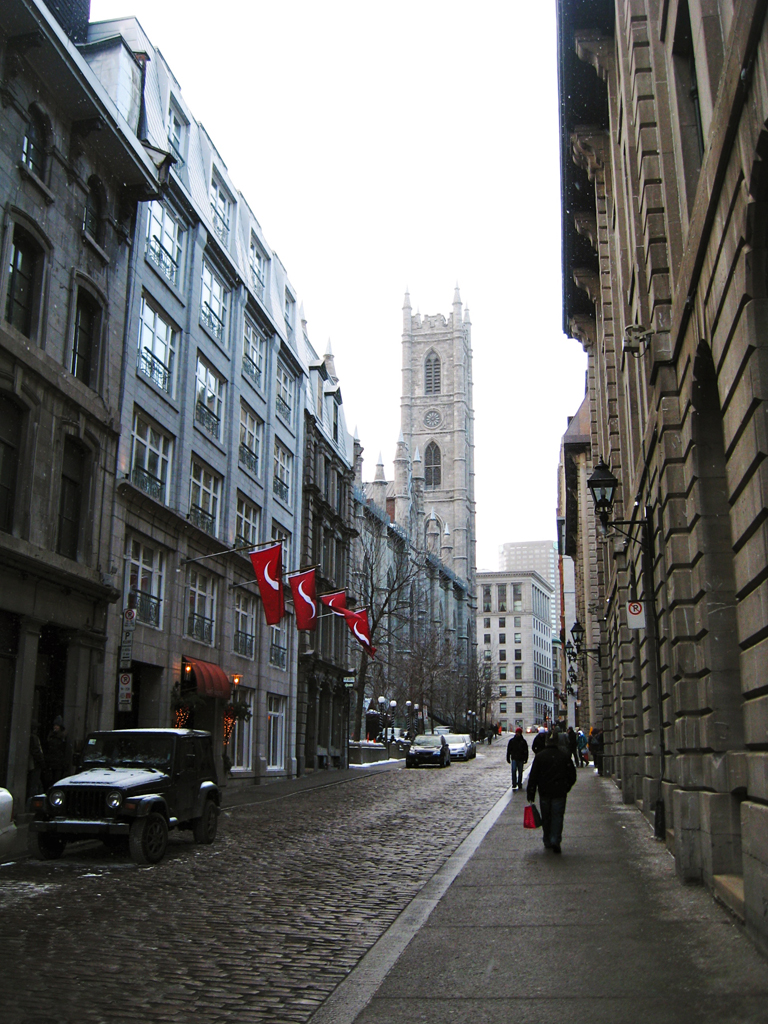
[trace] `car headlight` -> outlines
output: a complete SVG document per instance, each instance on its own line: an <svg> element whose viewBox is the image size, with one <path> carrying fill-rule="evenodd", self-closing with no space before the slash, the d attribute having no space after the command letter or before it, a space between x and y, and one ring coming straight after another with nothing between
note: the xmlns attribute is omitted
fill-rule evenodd
<svg viewBox="0 0 768 1024"><path fill-rule="evenodd" d="M121 806L123 799L122 793L118 791L113 791L108 794L106 802L109 809L116 810Z"/></svg>
<svg viewBox="0 0 768 1024"><path fill-rule="evenodd" d="M61 808L64 804L64 792L60 789L53 789L49 794L48 800L53 808Z"/></svg>

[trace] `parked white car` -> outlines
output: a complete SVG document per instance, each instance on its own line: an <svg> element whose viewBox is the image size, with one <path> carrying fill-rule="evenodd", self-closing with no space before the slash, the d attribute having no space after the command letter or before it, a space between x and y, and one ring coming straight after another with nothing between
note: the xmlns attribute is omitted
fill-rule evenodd
<svg viewBox="0 0 768 1024"><path fill-rule="evenodd" d="M11 794L8 790L0 788L0 861L9 854L15 843L16 839L16 827L13 821L13 798Z"/></svg>

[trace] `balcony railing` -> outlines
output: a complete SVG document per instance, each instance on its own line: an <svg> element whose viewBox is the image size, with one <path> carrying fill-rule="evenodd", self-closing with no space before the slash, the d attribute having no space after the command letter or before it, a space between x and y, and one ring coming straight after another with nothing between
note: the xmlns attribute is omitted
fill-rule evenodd
<svg viewBox="0 0 768 1024"><path fill-rule="evenodd" d="M270 664L285 670L287 663L287 648L273 643L270 646L270 654L269 658Z"/></svg>
<svg viewBox="0 0 768 1024"><path fill-rule="evenodd" d="M289 488L288 484L275 475L273 482L273 488L274 492L278 497L287 502L289 499Z"/></svg>
<svg viewBox="0 0 768 1024"><path fill-rule="evenodd" d="M188 518L197 527L212 536L216 535L215 522L215 517L198 505L191 504Z"/></svg>
<svg viewBox="0 0 768 1024"><path fill-rule="evenodd" d="M239 461L255 474L258 474L258 458L257 454L244 444L240 444L239 449Z"/></svg>
<svg viewBox="0 0 768 1024"><path fill-rule="evenodd" d="M257 387L261 387L261 379L262 375L261 371L257 365L248 355L244 353L243 358L243 371L252 381Z"/></svg>
<svg viewBox="0 0 768 1024"><path fill-rule="evenodd" d="M146 253L147 257L174 285L178 284L179 267L177 262L168 251L160 242L157 237L153 236L148 240Z"/></svg>
<svg viewBox="0 0 768 1024"><path fill-rule="evenodd" d="M219 438L220 420L218 416L214 413L202 402L198 401L196 404L196 420L210 435L217 439Z"/></svg>
<svg viewBox="0 0 768 1024"><path fill-rule="evenodd" d="M171 370L156 356L146 347L139 352L139 370L150 379L165 392L170 394L171 390Z"/></svg>
<svg viewBox="0 0 768 1024"><path fill-rule="evenodd" d="M150 594L138 591L136 593L136 611L138 621L159 628L160 624L160 615L161 599Z"/></svg>
<svg viewBox="0 0 768 1024"><path fill-rule="evenodd" d="M222 340L224 332L224 321L213 310L207 302L203 302L201 307L200 318L201 322L214 336L218 340Z"/></svg>
<svg viewBox="0 0 768 1024"><path fill-rule="evenodd" d="M131 482L138 488L146 493L155 500L160 502L164 502L165 496L165 482L139 466L134 466L131 475Z"/></svg>
<svg viewBox="0 0 768 1024"><path fill-rule="evenodd" d="M255 644L255 636L241 631L236 631L234 635L234 649L235 653L251 658L254 656Z"/></svg>
<svg viewBox="0 0 768 1024"><path fill-rule="evenodd" d="M291 407L280 395L276 395L275 402L276 400L276 410L289 424L291 420Z"/></svg>
<svg viewBox="0 0 768 1024"><path fill-rule="evenodd" d="M211 206L211 214L215 233L223 243L227 244L229 237L229 224L226 218L221 215L212 204Z"/></svg>
<svg viewBox="0 0 768 1024"><path fill-rule="evenodd" d="M187 630L187 635L196 639L203 643L212 644L213 640L214 620L192 612L188 617Z"/></svg>

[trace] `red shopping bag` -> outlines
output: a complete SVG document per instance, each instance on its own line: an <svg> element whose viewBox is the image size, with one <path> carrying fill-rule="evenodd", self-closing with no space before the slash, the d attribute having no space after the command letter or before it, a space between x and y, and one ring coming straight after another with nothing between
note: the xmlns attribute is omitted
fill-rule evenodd
<svg viewBox="0 0 768 1024"><path fill-rule="evenodd" d="M524 828L529 829L535 829L541 826L541 818L538 810L534 804L527 804L524 809Z"/></svg>

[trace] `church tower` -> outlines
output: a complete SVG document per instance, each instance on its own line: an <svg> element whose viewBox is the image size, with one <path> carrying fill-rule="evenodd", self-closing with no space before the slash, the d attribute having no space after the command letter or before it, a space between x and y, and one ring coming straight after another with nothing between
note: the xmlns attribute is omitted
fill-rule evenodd
<svg viewBox="0 0 768 1024"><path fill-rule="evenodd" d="M426 520L439 538L436 554L469 586L470 600L474 606L476 566L474 473L474 416L472 400L472 369L471 326L468 309L464 309L456 286L451 314L447 319L441 314L429 316L412 313L410 298L406 292L403 313L401 429L410 457L418 450L422 461L425 509L433 513Z"/></svg>

